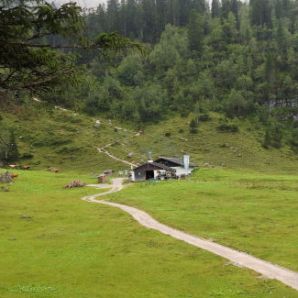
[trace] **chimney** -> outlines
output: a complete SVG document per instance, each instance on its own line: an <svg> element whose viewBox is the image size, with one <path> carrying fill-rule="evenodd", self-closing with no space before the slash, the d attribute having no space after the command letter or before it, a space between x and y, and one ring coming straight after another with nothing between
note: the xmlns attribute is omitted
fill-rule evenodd
<svg viewBox="0 0 298 298"><path fill-rule="evenodd" d="M148 151L148 162L151 163L153 162L152 156L152 152L150 151Z"/></svg>
<svg viewBox="0 0 298 298"><path fill-rule="evenodd" d="M184 169L188 172L189 170L190 160L190 156L188 155L184 155L183 158Z"/></svg>

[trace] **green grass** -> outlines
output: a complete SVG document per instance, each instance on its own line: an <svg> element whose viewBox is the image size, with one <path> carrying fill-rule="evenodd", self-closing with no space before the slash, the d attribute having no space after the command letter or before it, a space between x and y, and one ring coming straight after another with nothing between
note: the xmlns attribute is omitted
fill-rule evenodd
<svg viewBox="0 0 298 298"><path fill-rule="evenodd" d="M117 194L113 195L113 199L119 202L138 207L150 213L161 222L196 235L204 237L249 253L261 258L292 269L298 271L298 195L298 175L271 175L252 172L216 169L202 169L197 172L193 178L186 181L176 181L136 184Z"/></svg>
<svg viewBox="0 0 298 298"><path fill-rule="evenodd" d="M14 297L68 297L137 298L148 297L157 298L224 297L228 298L271 297L298 297L297 292L277 282L260 279L253 272L231 266L223 259L140 226L126 214L116 209L84 202L78 198L96 191L88 188L69 190L64 190L62 186L78 176L73 173L64 173L56 175L48 172L38 171L23 171L8 193L0 193L0 298ZM140 202L144 201L144 193L138 187L125 190L123 195L132 194L137 190L140 194ZM146 187L148 198L154 189L174 186L174 184ZM87 182L93 182L89 177L85 175L78 177ZM169 209L176 207L169 205Z"/></svg>
<svg viewBox="0 0 298 298"><path fill-rule="evenodd" d="M115 161L97 152L96 147L102 147L108 144L115 143L108 150L114 155L123 159L128 159L128 153L134 153L131 162L139 162L146 161L148 151L152 151L154 158L161 155L181 156L185 153L189 153L192 160L200 165L217 166L236 169L252 169L269 173L274 172L293 173L297 172L298 162L298 155L293 153L286 145L280 150L274 149L266 150L261 145L264 134L264 128L255 124L255 120L233 120L232 122L240 128L238 133L221 133L216 129L222 121L220 114L210 113L211 120L200 124L197 135L189 134L189 123L193 116L184 118L174 115L159 123L145 126L143 135L136 136L137 127L115 121L110 125L109 120L102 117L94 118L68 111L53 110L39 103L30 103L30 107L24 106L19 111L0 113L3 119L0 123L0 133L4 134L9 128L13 128L17 136L21 154L26 153L33 154L33 159L22 160L22 164L30 164L35 169L44 169L50 166L58 167L64 170L70 170L83 173L98 173L99 169L127 169L127 165ZM95 128L95 119L100 119L102 124L100 128ZM115 130L115 127L122 127L122 130Z"/></svg>

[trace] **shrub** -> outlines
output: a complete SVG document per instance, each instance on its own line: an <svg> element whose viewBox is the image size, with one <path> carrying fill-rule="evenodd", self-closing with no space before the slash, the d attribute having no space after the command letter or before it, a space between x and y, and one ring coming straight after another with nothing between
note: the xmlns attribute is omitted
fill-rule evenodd
<svg viewBox="0 0 298 298"><path fill-rule="evenodd" d="M244 97L241 92L233 89L229 95L224 102L224 106L223 107L225 112L227 116L231 118L236 117L243 117L248 115L254 111L254 106L252 102Z"/></svg>
<svg viewBox="0 0 298 298"><path fill-rule="evenodd" d="M23 159L31 159L35 156L33 154L29 152L30 153L23 153L21 157Z"/></svg>
<svg viewBox="0 0 298 298"><path fill-rule="evenodd" d="M165 137L171 137L171 132L166 132L165 135Z"/></svg>
<svg viewBox="0 0 298 298"><path fill-rule="evenodd" d="M38 147L57 146L66 145L72 143L72 139L59 135L50 134L41 136L40 135L40 139L35 141L32 145Z"/></svg>
<svg viewBox="0 0 298 298"><path fill-rule="evenodd" d="M234 133L239 132L239 127L235 124L225 123L220 124L217 128L217 129L219 132L230 133Z"/></svg>
<svg viewBox="0 0 298 298"><path fill-rule="evenodd" d="M81 148L76 146L68 145L66 145L56 149L55 152L59 154L71 154L79 152Z"/></svg>
<svg viewBox="0 0 298 298"><path fill-rule="evenodd" d="M198 121L196 119L192 119L194 120L191 120L189 127L189 130L191 134L197 134L198 132Z"/></svg>
<svg viewBox="0 0 298 298"><path fill-rule="evenodd" d="M202 122L206 122L210 120L212 118L207 114L202 114L204 115L200 115L198 119L198 120Z"/></svg>
<svg viewBox="0 0 298 298"><path fill-rule="evenodd" d="M18 160L20 156L17 143L16 140L16 138L13 130L11 130L10 133L9 137L7 139L1 136L0 141L0 161L4 162L5 163L14 162L18 161Z"/></svg>
<svg viewBox="0 0 298 298"><path fill-rule="evenodd" d="M290 145L292 150L296 153L298 153L298 128L296 128L292 133L290 141Z"/></svg>
<svg viewBox="0 0 298 298"><path fill-rule="evenodd" d="M281 128L277 125L273 125L275 126L270 126L266 129L263 142L263 146L264 148L269 149L270 147L275 148L281 148L282 146L282 142L283 136Z"/></svg>

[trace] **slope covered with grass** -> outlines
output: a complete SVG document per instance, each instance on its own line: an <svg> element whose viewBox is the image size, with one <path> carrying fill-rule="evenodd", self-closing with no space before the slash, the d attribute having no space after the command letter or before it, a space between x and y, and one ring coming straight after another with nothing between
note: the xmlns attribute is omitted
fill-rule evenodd
<svg viewBox="0 0 298 298"><path fill-rule="evenodd" d="M22 158L21 163L31 165L36 168L43 168L54 166L64 169L72 169L78 172L97 172L106 168L121 169L129 169L128 166L112 159L101 153L98 153L97 148L105 147L111 154L134 163L147 161L147 154L150 150L155 158L160 155L171 156L181 156L185 153L191 154L191 159L199 165L208 167L217 166L232 168L244 168L270 172L295 172L298 164L298 157L289 147L285 146L281 149L266 149L261 146L264 136L264 129L252 120L226 120L219 114L213 113L209 115L209 120L200 123L196 134L190 133L189 125L194 116L182 117L174 115L160 122L142 127L126 123L121 123L102 118L89 117L85 115L59 109L54 109L39 103L30 103L32 105L1 113L2 119L0 126L2 134L11 129L14 129ZM237 132L222 131L222 126L227 124L232 127L237 127ZM100 120L100 124L97 128L96 120Z"/></svg>

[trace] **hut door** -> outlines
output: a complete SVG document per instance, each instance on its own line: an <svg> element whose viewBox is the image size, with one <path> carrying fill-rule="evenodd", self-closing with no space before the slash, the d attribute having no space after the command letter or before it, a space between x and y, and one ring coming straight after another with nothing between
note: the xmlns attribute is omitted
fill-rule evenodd
<svg viewBox="0 0 298 298"><path fill-rule="evenodd" d="M151 171L146 171L146 180L154 179L154 171L153 170Z"/></svg>

